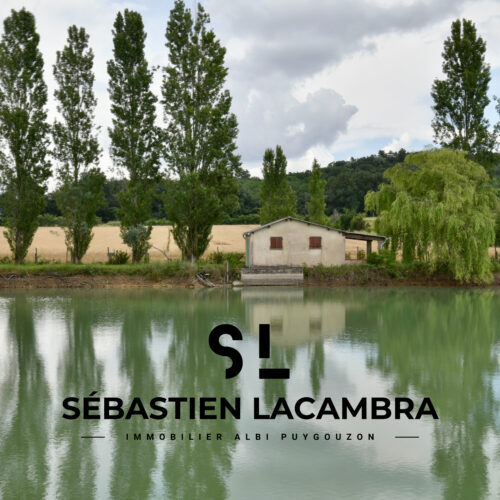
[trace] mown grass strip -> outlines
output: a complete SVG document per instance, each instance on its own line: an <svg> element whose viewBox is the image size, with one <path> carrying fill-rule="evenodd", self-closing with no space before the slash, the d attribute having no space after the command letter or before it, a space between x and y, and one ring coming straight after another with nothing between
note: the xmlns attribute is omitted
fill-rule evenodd
<svg viewBox="0 0 500 500"><path fill-rule="evenodd" d="M54 275L64 277L78 275L87 275L94 276L98 275L111 276L115 275L138 276L143 276L156 280L168 277L186 277L193 276L198 272L205 272L217 278L224 275L225 267L223 264L214 264L203 262L198 262L194 264L182 261L173 261L164 263L150 263L114 265L96 263L86 264L55 263L33 264L29 263L21 265L9 264L0 264L0 274L15 274L21 276L35 276Z"/></svg>

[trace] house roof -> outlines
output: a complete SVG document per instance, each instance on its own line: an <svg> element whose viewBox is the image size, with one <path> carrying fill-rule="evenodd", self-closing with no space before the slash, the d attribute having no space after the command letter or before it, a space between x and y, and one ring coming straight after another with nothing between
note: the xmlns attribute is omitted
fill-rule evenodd
<svg viewBox="0 0 500 500"><path fill-rule="evenodd" d="M385 242L387 239L387 237L368 233L360 233L345 231L320 224L300 219L293 217L289 216L271 222L243 233L243 238L248 238L252 234L263 229L268 228L278 223L291 220L303 223L309 225L316 226L329 231L334 231L340 233L345 236L346 239L365 240L370 241L378 241Z"/></svg>

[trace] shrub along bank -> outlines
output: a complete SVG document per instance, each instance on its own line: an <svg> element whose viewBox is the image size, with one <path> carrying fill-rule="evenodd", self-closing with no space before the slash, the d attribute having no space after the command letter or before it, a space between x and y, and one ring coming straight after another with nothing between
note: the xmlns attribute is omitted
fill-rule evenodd
<svg viewBox="0 0 500 500"><path fill-rule="evenodd" d="M354 263L328 267L320 265L304 268L304 274L305 282L309 284L342 285L420 285L425 286L446 285L450 286L484 284L473 282L462 282L455 279L452 272L446 263L413 262L409 263L396 262L386 251L380 254L371 254L366 263ZM500 260L492 260L492 270L493 278L489 285L500 285Z"/></svg>

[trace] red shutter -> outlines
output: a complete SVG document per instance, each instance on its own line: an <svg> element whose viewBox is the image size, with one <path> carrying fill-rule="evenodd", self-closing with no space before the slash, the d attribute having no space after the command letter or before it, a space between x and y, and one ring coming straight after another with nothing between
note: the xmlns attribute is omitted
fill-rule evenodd
<svg viewBox="0 0 500 500"><path fill-rule="evenodd" d="M310 237L309 240L309 248L312 249L321 249L322 245L322 238L320 237Z"/></svg>
<svg viewBox="0 0 500 500"><path fill-rule="evenodd" d="M281 249L283 248L282 241L282 237L270 237L270 249Z"/></svg>

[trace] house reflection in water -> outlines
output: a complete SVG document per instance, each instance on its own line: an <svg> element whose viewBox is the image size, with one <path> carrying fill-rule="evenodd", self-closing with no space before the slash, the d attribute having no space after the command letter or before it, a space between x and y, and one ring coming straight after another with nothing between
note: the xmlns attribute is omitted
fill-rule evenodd
<svg viewBox="0 0 500 500"><path fill-rule="evenodd" d="M245 306L246 323L252 335L258 336L259 324L270 324L271 343L284 346L296 346L340 335L345 331L346 304L340 302L326 301L305 301L303 288L266 288L266 293L262 294L262 287L249 287L241 290L241 299Z"/></svg>

